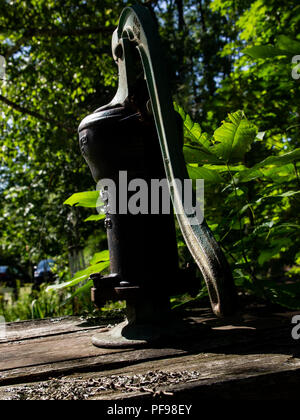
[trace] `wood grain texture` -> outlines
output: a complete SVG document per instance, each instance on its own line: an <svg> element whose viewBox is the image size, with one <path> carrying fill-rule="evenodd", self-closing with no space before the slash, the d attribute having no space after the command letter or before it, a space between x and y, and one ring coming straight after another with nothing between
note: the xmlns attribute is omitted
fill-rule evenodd
<svg viewBox="0 0 300 420"><path fill-rule="evenodd" d="M7 339L0 343L0 399L6 399L18 392L20 384L27 384L33 396L37 386L47 388L53 378L57 378L56 388L60 386L69 388L70 395L74 390L74 380L77 388L90 389L87 385L92 381L93 392L85 390L84 399L150 401L158 395L161 401L176 397L184 399L208 399L214 396L230 400L233 391L242 398L252 399L259 396L258 389L266 394L267 399L278 398L278 394L285 398L292 398L300 384L300 342L291 338L291 319L294 313L264 314L260 316L248 313L241 316L225 320L217 319L207 311L191 317L195 325L199 324L199 331L194 330L193 336L171 343L159 343L155 346L137 349L101 349L91 345L91 338L94 333L102 329L104 325L90 326L84 321L74 317L56 320L32 321L7 325ZM166 375L165 381L161 382L161 373L149 389L140 383L136 386L132 384L132 377L142 378L152 372L161 372ZM122 383L122 387L115 381L118 377Z"/></svg>

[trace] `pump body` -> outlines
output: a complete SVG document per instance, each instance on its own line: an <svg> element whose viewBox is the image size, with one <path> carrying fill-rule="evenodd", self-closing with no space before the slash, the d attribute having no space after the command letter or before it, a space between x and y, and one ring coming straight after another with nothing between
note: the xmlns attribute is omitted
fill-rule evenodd
<svg viewBox="0 0 300 420"><path fill-rule="evenodd" d="M106 337L94 340L95 345L112 345L118 341L124 344L148 341L161 334L161 324L164 319L164 330L168 329L167 323L170 318L169 296L186 292L196 294L199 287L193 271L180 271L178 267L177 243L172 205L169 213L165 214L162 203L153 202L153 180L167 180L168 192L175 209L178 222L187 245L206 282L213 310L219 316L230 314L235 310L236 296L231 272L225 257L204 220L197 220L196 216L186 211L177 184L174 180L184 181L188 176L182 151L183 139L182 126L173 108L168 83L168 77L161 58L162 54L156 27L148 10L142 6L126 7L121 15L119 25L113 35L112 44L113 56L119 68L119 85L116 95L110 103L101 107L82 121L79 127L79 140L81 151L87 163L104 199L105 219L110 257L110 274L105 276L95 272L91 277L93 281L92 299L99 307L109 300L125 299L127 303L127 321ZM146 190L147 212L130 212L130 200L136 200L137 191L132 187L137 179L142 180ZM110 190L103 180L113 181L115 188Z"/></svg>

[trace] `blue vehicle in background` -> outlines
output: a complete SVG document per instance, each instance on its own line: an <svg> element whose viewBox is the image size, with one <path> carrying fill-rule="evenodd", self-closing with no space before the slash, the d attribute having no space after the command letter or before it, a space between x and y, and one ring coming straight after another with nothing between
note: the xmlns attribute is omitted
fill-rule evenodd
<svg viewBox="0 0 300 420"><path fill-rule="evenodd" d="M16 287L17 280L18 280L22 283L31 281L29 275L19 268L15 266L5 265L1 265L0 268L0 286L11 287Z"/></svg>
<svg viewBox="0 0 300 420"><path fill-rule="evenodd" d="M0 266L0 283L2 286L5 285L9 287L13 281L14 277L10 266L4 265L5 266Z"/></svg>
<svg viewBox="0 0 300 420"><path fill-rule="evenodd" d="M11 290L16 300L17 299L20 286L31 282L30 276L21 268L15 265L0 265L0 295Z"/></svg>
<svg viewBox="0 0 300 420"><path fill-rule="evenodd" d="M55 265L55 261L53 259L49 258L50 259L45 259L40 261L34 269L34 285L38 287L43 283L45 283L52 282L56 277L55 273L54 273L53 269Z"/></svg>

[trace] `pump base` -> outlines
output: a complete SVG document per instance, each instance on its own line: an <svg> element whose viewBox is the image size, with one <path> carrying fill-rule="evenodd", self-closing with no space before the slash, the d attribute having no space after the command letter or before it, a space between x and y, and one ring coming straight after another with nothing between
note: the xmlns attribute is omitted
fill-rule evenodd
<svg viewBox="0 0 300 420"><path fill-rule="evenodd" d="M179 343L190 338L194 340L198 340L200 334L210 329L209 327L203 324L193 324L187 321L182 321L174 320L174 322L170 322L159 324L141 324L129 323L127 319L126 320L108 330L95 334L92 338L92 343L96 346L102 348L112 348L145 347L152 345L159 346L174 343L174 344Z"/></svg>

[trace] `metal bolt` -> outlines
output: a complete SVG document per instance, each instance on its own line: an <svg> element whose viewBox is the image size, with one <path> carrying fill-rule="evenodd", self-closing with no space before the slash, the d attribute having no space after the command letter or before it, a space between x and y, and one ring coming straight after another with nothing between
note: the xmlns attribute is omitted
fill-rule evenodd
<svg viewBox="0 0 300 420"><path fill-rule="evenodd" d="M104 221L104 225L106 229L111 229L112 227L112 222L110 218L106 218Z"/></svg>

